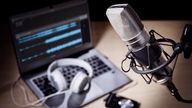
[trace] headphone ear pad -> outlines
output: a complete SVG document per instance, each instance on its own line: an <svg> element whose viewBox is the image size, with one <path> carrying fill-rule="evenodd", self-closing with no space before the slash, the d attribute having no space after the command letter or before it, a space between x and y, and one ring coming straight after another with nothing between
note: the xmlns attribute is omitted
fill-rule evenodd
<svg viewBox="0 0 192 108"><path fill-rule="evenodd" d="M83 91L86 86L89 82L89 78L88 77L85 73L81 72L77 72L77 73L73 79L70 85L70 90L71 88L72 92L77 93L79 93Z"/></svg>
<svg viewBox="0 0 192 108"><path fill-rule="evenodd" d="M63 91L63 90L67 89L67 82L61 71L63 70L59 68L58 68L56 69L51 73L51 78L50 76L51 79L50 80L55 88L59 91Z"/></svg>

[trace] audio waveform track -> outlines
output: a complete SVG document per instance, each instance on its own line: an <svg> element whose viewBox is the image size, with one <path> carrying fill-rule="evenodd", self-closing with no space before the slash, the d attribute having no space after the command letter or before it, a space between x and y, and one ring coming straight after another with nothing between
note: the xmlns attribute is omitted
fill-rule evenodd
<svg viewBox="0 0 192 108"><path fill-rule="evenodd" d="M82 38L81 38L74 40L70 42L60 45L57 46L49 49L45 52L48 54L53 53L57 51L61 50L65 48L70 47L77 44L82 43Z"/></svg>
<svg viewBox="0 0 192 108"><path fill-rule="evenodd" d="M40 56L42 56L46 54L45 52L41 52L43 53L36 54L32 56L22 59L22 62L25 62L30 60L34 58L36 58Z"/></svg>
<svg viewBox="0 0 192 108"><path fill-rule="evenodd" d="M66 30L73 27L77 26L77 23L75 22L71 22L71 23L59 26L58 27L47 30L40 32L39 32L35 34L24 36L23 35L20 39L19 37L19 43L21 44L35 39L42 38L42 37L49 36L51 34L62 31Z"/></svg>
<svg viewBox="0 0 192 108"><path fill-rule="evenodd" d="M57 36L53 37L49 39L45 40L45 44L51 43L65 38L72 36L81 32L81 30L80 29L76 29L76 30L71 31L67 33Z"/></svg>

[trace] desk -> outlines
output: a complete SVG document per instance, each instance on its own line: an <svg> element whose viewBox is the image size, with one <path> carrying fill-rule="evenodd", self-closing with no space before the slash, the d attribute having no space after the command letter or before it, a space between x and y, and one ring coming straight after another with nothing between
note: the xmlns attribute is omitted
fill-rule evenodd
<svg viewBox="0 0 192 108"><path fill-rule="evenodd" d="M137 74L132 71L130 71L127 75L137 83L136 85L127 89L122 90L117 94L119 95L130 98L137 101L141 103L141 108L172 108L170 107L179 108L191 108L192 104L186 104L178 102L174 97L172 97L166 87L153 83L149 85L145 83L141 76ZM92 22L93 36L93 42L94 46L111 60L116 66L120 67L120 64L124 57L127 52L127 48L117 35L108 22ZM9 51L10 53L8 60L4 60L5 65L1 65L0 82L1 82L0 97L0 108L18 108L11 102L10 91L10 85L16 78L18 74L18 70L13 56L13 51ZM192 60L187 60L183 59L183 53L179 57L174 73L173 80L182 96L188 99L192 99L192 88L191 84L192 80ZM147 30L154 29L159 33L164 36L171 38L178 42L179 42L181 34L182 34L183 28L186 23L192 23L187 21L143 21L144 24ZM83 107L86 108L105 108L103 100L104 100L105 96ZM16 87L16 92L18 92L17 100L21 100L22 96ZM30 90L26 87L28 92L32 99L35 99L35 97ZM8 61L14 61L10 63ZM3 68L3 66L7 68Z"/></svg>

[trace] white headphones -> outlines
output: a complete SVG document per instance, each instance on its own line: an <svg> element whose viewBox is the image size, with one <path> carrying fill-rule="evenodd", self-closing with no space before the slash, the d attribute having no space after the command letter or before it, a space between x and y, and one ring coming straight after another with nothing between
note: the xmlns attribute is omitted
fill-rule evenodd
<svg viewBox="0 0 192 108"><path fill-rule="evenodd" d="M80 71L78 72L77 73L72 80L69 88L72 92L77 93L83 92L84 91L90 88L90 82L93 76L93 71L92 67L88 63L84 61L79 59L69 58L63 58L65 59L60 59L53 62L49 65L47 72L48 78L51 83L58 91L59 92L63 91L68 89L67 86L68 85L66 80L62 73L63 69L61 68L64 66L69 66L69 65L82 67L83 68L87 71L88 75L85 73ZM88 84L88 88L87 87Z"/></svg>
<svg viewBox="0 0 192 108"><path fill-rule="evenodd" d="M65 92L67 89L67 82L65 78L62 73L62 66L70 66L68 65L78 66L83 68L87 71L88 75L83 72L79 71L74 77L71 82L70 87L71 92L75 93L79 93L88 91L91 85L90 82L93 76L93 70L91 66L86 62L82 60L78 59L68 58L63 58L65 59L60 59L53 62L49 65L47 72L48 78L51 82L54 87L59 91L55 93L42 98L32 102L28 100L28 98L25 90L22 85L19 86L24 93L25 97L25 100L29 103L25 104L21 104L16 101L14 94L14 88L18 82L20 78L12 85L11 90L11 97L13 101L14 104L20 107L41 106L39 105L41 105L48 99L54 96L56 96L65 93Z"/></svg>

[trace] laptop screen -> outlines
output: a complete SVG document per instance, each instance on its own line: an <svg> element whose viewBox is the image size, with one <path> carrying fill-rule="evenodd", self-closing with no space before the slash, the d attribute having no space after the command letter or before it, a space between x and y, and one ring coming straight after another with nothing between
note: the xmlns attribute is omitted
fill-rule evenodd
<svg viewBox="0 0 192 108"><path fill-rule="evenodd" d="M88 48L90 48L91 44L89 22L88 6L87 6L86 2L70 2L55 6L42 9L11 17L10 21L11 25L12 35L18 62L20 70L23 73L27 72L45 65L47 65L56 59L69 56L75 53L79 52Z"/></svg>

